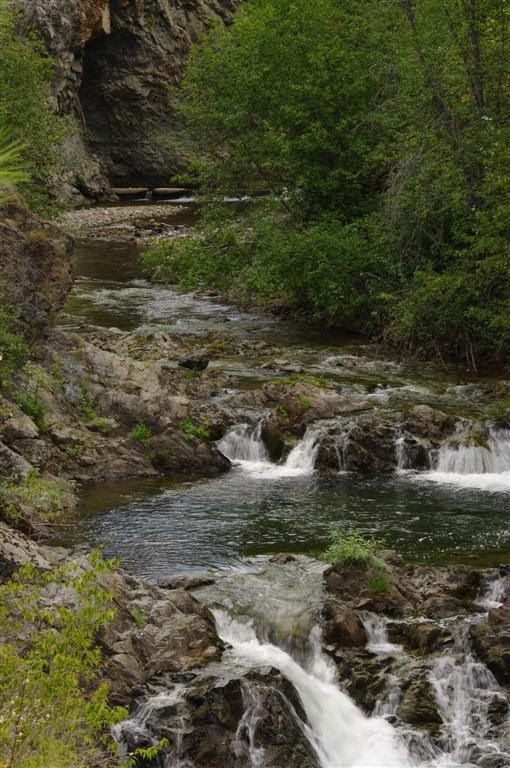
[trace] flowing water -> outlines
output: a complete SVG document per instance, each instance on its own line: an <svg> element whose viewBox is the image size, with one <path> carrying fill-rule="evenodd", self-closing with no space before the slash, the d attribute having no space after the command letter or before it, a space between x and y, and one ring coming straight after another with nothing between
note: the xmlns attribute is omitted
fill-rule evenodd
<svg viewBox="0 0 510 768"><path fill-rule="evenodd" d="M362 616L369 639L366 652L381 658L398 659L370 718L337 686L334 664L322 655L317 619L321 598L322 572L316 561L300 557L291 568L271 565L263 555L284 551L314 553L326 547L331 524L355 523L411 559L436 562L469 561L485 565L509 559L510 549L508 514L510 483L510 431L495 428L480 431L492 404L483 382L455 369L444 372L431 365L414 366L402 360L386 360L379 350L358 340L235 308L223 302L148 284L141 276L135 244L82 243L77 254L78 279L67 309L67 327L86 322L129 330L158 326L195 338L212 332L269 344L267 358L251 358L249 352L213 364L235 377L238 391L294 369L322 376L383 410L424 403L464 415L463 432L429 456L430 470L412 473L405 432L395 434L395 474L361 475L344 471L352 424L345 420L337 441L338 472L319 477L314 466L326 424L312 424L284 460L273 463L261 439L261 420L239 421L217 445L233 462L232 472L215 479L140 481L92 486L83 493L81 519L66 541L106 544L106 553L122 557L126 569L149 580L183 571L222 568L216 583L196 594L213 608L218 633L228 647L220 666L202 674L230 676L270 667L279 671L295 690L306 719L293 712L321 768L419 768L454 768L475 765L510 766L510 757L491 734L488 713L493 698L501 695L489 670L474 658L469 641L469 623L483 619L484 612L500 603L507 582L497 578L480 604L480 615L453 622L454 644L430 664L429 676L442 722L441 748L427 736L399 725L394 719L402 693L398 664L407 664L403 648L389 641L386 621L370 613ZM153 724L163 712L174 746L162 768L191 768L184 746L188 729L187 684L181 683L147 700L114 732L119 743L126 750L136 736L157 744ZM233 748L242 765L264 768L266 758L255 737L263 708L256 683L243 679L243 710Z"/></svg>
<svg viewBox="0 0 510 768"><path fill-rule="evenodd" d="M234 470L224 477L193 482L137 481L87 487L83 495L82 520L66 540L105 543L107 553L122 556L127 567L139 575L152 578L182 571L220 565L245 556L281 551L318 552L326 546L331 524L357 523L367 532L377 535L409 558L433 562L460 561L494 564L509 557L508 505L510 488L510 433L496 428L484 436L477 426L493 405L485 379L470 376L456 368L445 372L433 364L414 364L397 358L388 360L375 346L334 332L236 308L214 298L181 293L170 287L150 285L142 276L137 243L82 242L76 256L77 279L63 323L72 327L84 322L127 330L159 327L197 338L212 331L231 339L269 343L266 354L253 359L249 351L214 361L213 366L235 377L237 389L248 388L291 370L302 370L328 379L351 396L369 400L382 412L421 402L465 415L464 434L430 455L430 472L411 473L405 433L395 434L395 457L399 472L392 475L361 475L343 472L353 423L345 419L336 439L339 474L320 477L313 470L321 434L321 425L314 425L282 464L272 463L260 438L259 421L240 422L218 445L234 462ZM192 214L183 210L176 221L181 225L193 222Z"/></svg>
<svg viewBox="0 0 510 768"><path fill-rule="evenodd" d="M488 669L473 658L468 633L470 623L484 621L486 606L498 604L495 599L504 590L500 579L495 581L480 605L481 613L465 619L442 620L442 624L450 622L455 640L444 654L430 660L428 674L441 720L440 746L429 735L399 723L395 716L402 694L398 660L404 654L401 647L388 642L384 621L376 615L365 613L364 620L369 638L367 649L372 653L396 658L395 673L388 675L387 687L378 700L371 718L366 716L346 693L337 686L334 662L322 654L321 639L316 620L321 600L321 570L315 561L301 558L283 567L262 558L220 571L216 585L199 589L196 596L212 607L218 634L228 647L221 662L201 672L200 678L242 679L252 671L275 669L293 686L305 717L305 722L291 706L291 711L315 754L317 768L466 768L477 765L508 766L510 758L504 744L491 734L489 710L496 699L505 697ZM179 737L190 728L185 685L177 684L171 691L159 694L141 703L135 713L114 730L120 745L132 743L135 736L157 744L159 726L154 726L154 715L165 709L164 730L174 734L176 746L165 760L164 768L194 765L186 760L186 749ZM257 729L266 714L255 683L246 678L243 687L244 711L237 730L235 748L240 760L239 765L265 768L265 754L257 738Z"/></svg>

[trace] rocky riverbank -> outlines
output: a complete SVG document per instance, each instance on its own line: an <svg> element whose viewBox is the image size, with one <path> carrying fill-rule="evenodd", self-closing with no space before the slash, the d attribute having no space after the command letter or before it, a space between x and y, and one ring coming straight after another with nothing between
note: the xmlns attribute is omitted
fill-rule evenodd
<svg viewBox="0 0 510 768"><path fill-rule="evenodd" d="M373 591L370 571L350 566L324 568L308 559L286 555L249 562L237 571L211 571L201 577L171 579L161 586L140 582L117 569L98 576L98 586L109 591L116 617L99 632L98 640L104 656L101 675L110 685L112 702L128 705L133 712L115 731L120 746L129 751L166 741L162 753L168 760L187 759L197 766L248 766L255 749L263 758L263 766L305 768L321 765L310 736L306 734L307 702L292 683L286 665L279 666L278 655L253 663L235 659L223 640L225 608L229 604L233 620L252 628L261 643L274 643L307 668L306 659L319 629L323 636L323 650L332 661L338 685L369 716L386 718L406 745L418 745L422 755L449 754L463 764L504 768L508 755L508 722L510 683L510 569L506 567L484 571L458 566L432 568L405 564L395 552L380 552L386 564L389 586L383 591ZM84 571L92 567L85 555L40 545L1 524L0 529L0 572L3 580L27 563L49 571L67 562ZM51 612L76 600L71 588L52 587L51 581L39 598ZM254 601L253 588L272 589L267 605ZM462 733L455 724L460 713L464 719ZM139 764L157 766L162 756Z"/></svg>

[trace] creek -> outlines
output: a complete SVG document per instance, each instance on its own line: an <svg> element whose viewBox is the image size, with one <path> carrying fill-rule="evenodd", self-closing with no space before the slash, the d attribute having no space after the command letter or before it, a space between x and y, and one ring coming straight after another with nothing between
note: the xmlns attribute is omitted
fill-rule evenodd
<svg viewBox="0 0 510 768"><path fill-rule="evenodd" d="M491 425L487 439L465 445L450 442L430 457L430 468L421 472L409 471L405 440L397 437L395 443L398 471L389 474L345 472L342 462L343 442L338 443L339 470L320 475L314 468L325 424L312 424L286 457L272 462L261 436L259 413L250 422L238 421L217 444L234 465L230 473L214 478L168 478L94 484L83 490L79 520L64 543L104 544L108 555L120 556L128 572L154 581L177 573L220 569L221 576L214 586L198 590L195 596L213 606L217 630L228 649L221 664L203 674L228 679L271 667L293 686L300 711L289 701L288 706L313 755L308 764L324 768L422 766L510 765L510 758L491 737L486 708L491 695L501 695L489 670L473 658L466 631L471 621L479 621L488 606L480 605L480 615L456 621L453 646L431 664L429 673L442 723L442 748L421 732L394 726L394 715L401 693L398 675L392 675L370 718L336 684L334 664L323 655L317 621L321 597L322 567L304 555L315 555L327 546L331 524L355 523L413 561L436 563L469 562L482 567L509 560L510 432ZM231 377L233 385L214 396L227 402L233 394L252 390L275 377L295 371L326 378L334 387L363 396L382 412L422 403L460 414L471 425L490 422L493 404L487 376L476 377L456 367L447 368L390 357L365 340L267 314L245 311L210 295L184 294L171 287L150 284L142 277L137 244L83 240L76 253L77 279L62 322L70 328L86 323L143 334L153 327L194 341L211 334L238 341L263 342L268 352L255 356L250 351L213 360L211 367ZM166 768L191 766L183 747L183 736L190 730L186 684L180 683L143 701L115 733L121 746L140 733L156 744L161 713L172 711L174 747L160 764ZM264 768L266 759L255 738L262 703L255 683L245 683L244 712L238 731L238 765ZM403 649L387 639L384 623L368 616L365 621L371 654L401 657ZM291 573L268 565L267 555L278 552L301 553ZM183 212L178 221L190 223Z"/></svg>

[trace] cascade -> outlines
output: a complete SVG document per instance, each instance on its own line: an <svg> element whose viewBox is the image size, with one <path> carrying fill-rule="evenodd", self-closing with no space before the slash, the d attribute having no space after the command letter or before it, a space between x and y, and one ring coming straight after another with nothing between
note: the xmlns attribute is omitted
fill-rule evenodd
<svg viewBox="0 0 510 768"><path fill-rule="evenodd" d="M347 695L336 686L333 665L325 660L320 653L320 642L316 634L310 635L311 659L307 669L299 664L287 653L277 646L259 641L253 628L248 624L231 618L225 611L215 611L218 635L228 644L237 662L242 661L248 668L266 666L276 668L292 683L298 694L312 734L311 744L316 752L321 768L348 766L352 768L380 768L387 765L396 768L411 765L406 749L399 741L396 731L382 718L365 716Z"/></svg>
<svg viewBox="0 0 510 768"><path fill-rule="evenodd" d="M319 625L315 622L321 594L321 570L303 558L291 568L258 563L226 570L223 581L200 591L207 604L214 593L218 602L213 612L218 634L227 646L220 666L212 664L211 677L236 674L241 679L243 710L231 745L238 762L253 768L266 768L265 751L259 741L259 725L267 717L257 684L245 677L248 673L270 668L278 670L293 687L299 698L303 720L291 705L290 710L315 755L319 768L472 768L476 765L509 765L510 759L491 734L490 709L493 702L503 695L490 671L474 657L469 640L469 625L487 619L483 613L460 619L450 619L455 643L430 665L429 678L442 722L440 749L426 733L392 724L402 696L400 673L410 659L403 653L387 678L387 684L371 716L365 715L348 695L337 686L334 662L322 653L322 639ZM151 731L151 717L164 711L164 733L171 733L172 750L164 756L163 768L190 768L182 738L193 727L186 701L186 684L177 684L167 693L161 693L144 701L129 719L112 728L123 755L136 743L157 744L162 734ZM367 611L362 617L368 636L367 648L376 653L398 653L402 649L388 642L386 620ZM305 650L278 637L273 628L284 621L293 634L306 626L303 622L303 608L310 619ZM508 579L495 577L478 603L485 609L500 604ZM267 599L259 600L262 591ZM205 668L200 677L208 676Z"/></svg>
<svg viewBox="0 0 510 768"><path fill-rule="evenodd" d="M404 471L410 468L411 464L407 448L405 434L403 433L402 428L399 428L396 433L395 446L395 458L397 467L397 471Z"/></svg>
<svg viewBox="0 0 510 768"><path fill-rule="evenodd" d="M259 421L255 426L245 423L234 426L217 444L218 449L233 462L239 465L254 477L272 479L310 474L314 472L315 462L320 445L321 429L315 425L309 426L303 438L291 451L283 464L276 464L271 462L261 436L262 432L263 421Z"/></svg>
<svg viewBox="0 0 510 768"><path fill-rule="evenodd" d="M388 638L387 625L387 621L385 617L375 613L367 613L359 614L368 637L367 649L373 653L380 654L397 654L402 652L402 646L390 642Z"/></svg>
<svg viewBox="0 0 510 768"><path fill-rule="evenodd" d="M437 472L462 474L466 475L473 474L495 474L510 472L510 429L495 429L491 428L486 443L476 445L472 443L467 445L457 444L447 444L442 446L439 452L437 467Z"/></svg>
<svg viewBox="0 0 510 768"><path fill-rule="evenodd" d="M233 462L249 462L256 463L269 462L269 457L261 436L263 423L264 422L260 421L255 425L251 425L247 423L235 425L217 444L219 450Z"/></svg>
<svg viewBox="0 0 510 768"><path fill-rule="evenodd" d="M422 477L433 482L457 485L461 487L493 491L510 491L510 429L490 428L486 439L482 441L476 433L466 435L465 428L461 431L459 427L459 441L451 442L441 446L435 464L435 470L423 473Z"/></svg>

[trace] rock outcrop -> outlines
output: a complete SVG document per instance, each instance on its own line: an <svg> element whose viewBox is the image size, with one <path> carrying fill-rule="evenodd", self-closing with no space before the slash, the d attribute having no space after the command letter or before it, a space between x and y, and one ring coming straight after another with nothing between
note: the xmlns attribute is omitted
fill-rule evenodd
<svg viewBox="0 0 510 768"><path fill-rule="evenodd" d="M57 112L72 117L75 129L63 148L64 168L55 184L55 191L65 198L102 197L110 190L110 179L116 186L165 186L181 164L172 136L178 126L169 114L169 87L177 85L183 72L190 46L211 23L218 20L229 21L237 0L186 0L179 2L164 0L20 0L27 21L41 30L49 52L56 64L53 92L54 107Z"/></svg>
<svg viewBox="0 0 510 768"><path fill-rule="evenodd" d="M71 238L56 227L27 210L17 197L12 196L0 205L0 272L2 276L1 290L7 303L16 310L16 319L20 332L31 338L51 321L56 312L61 308L72 285L71 246Z"/></svg>

